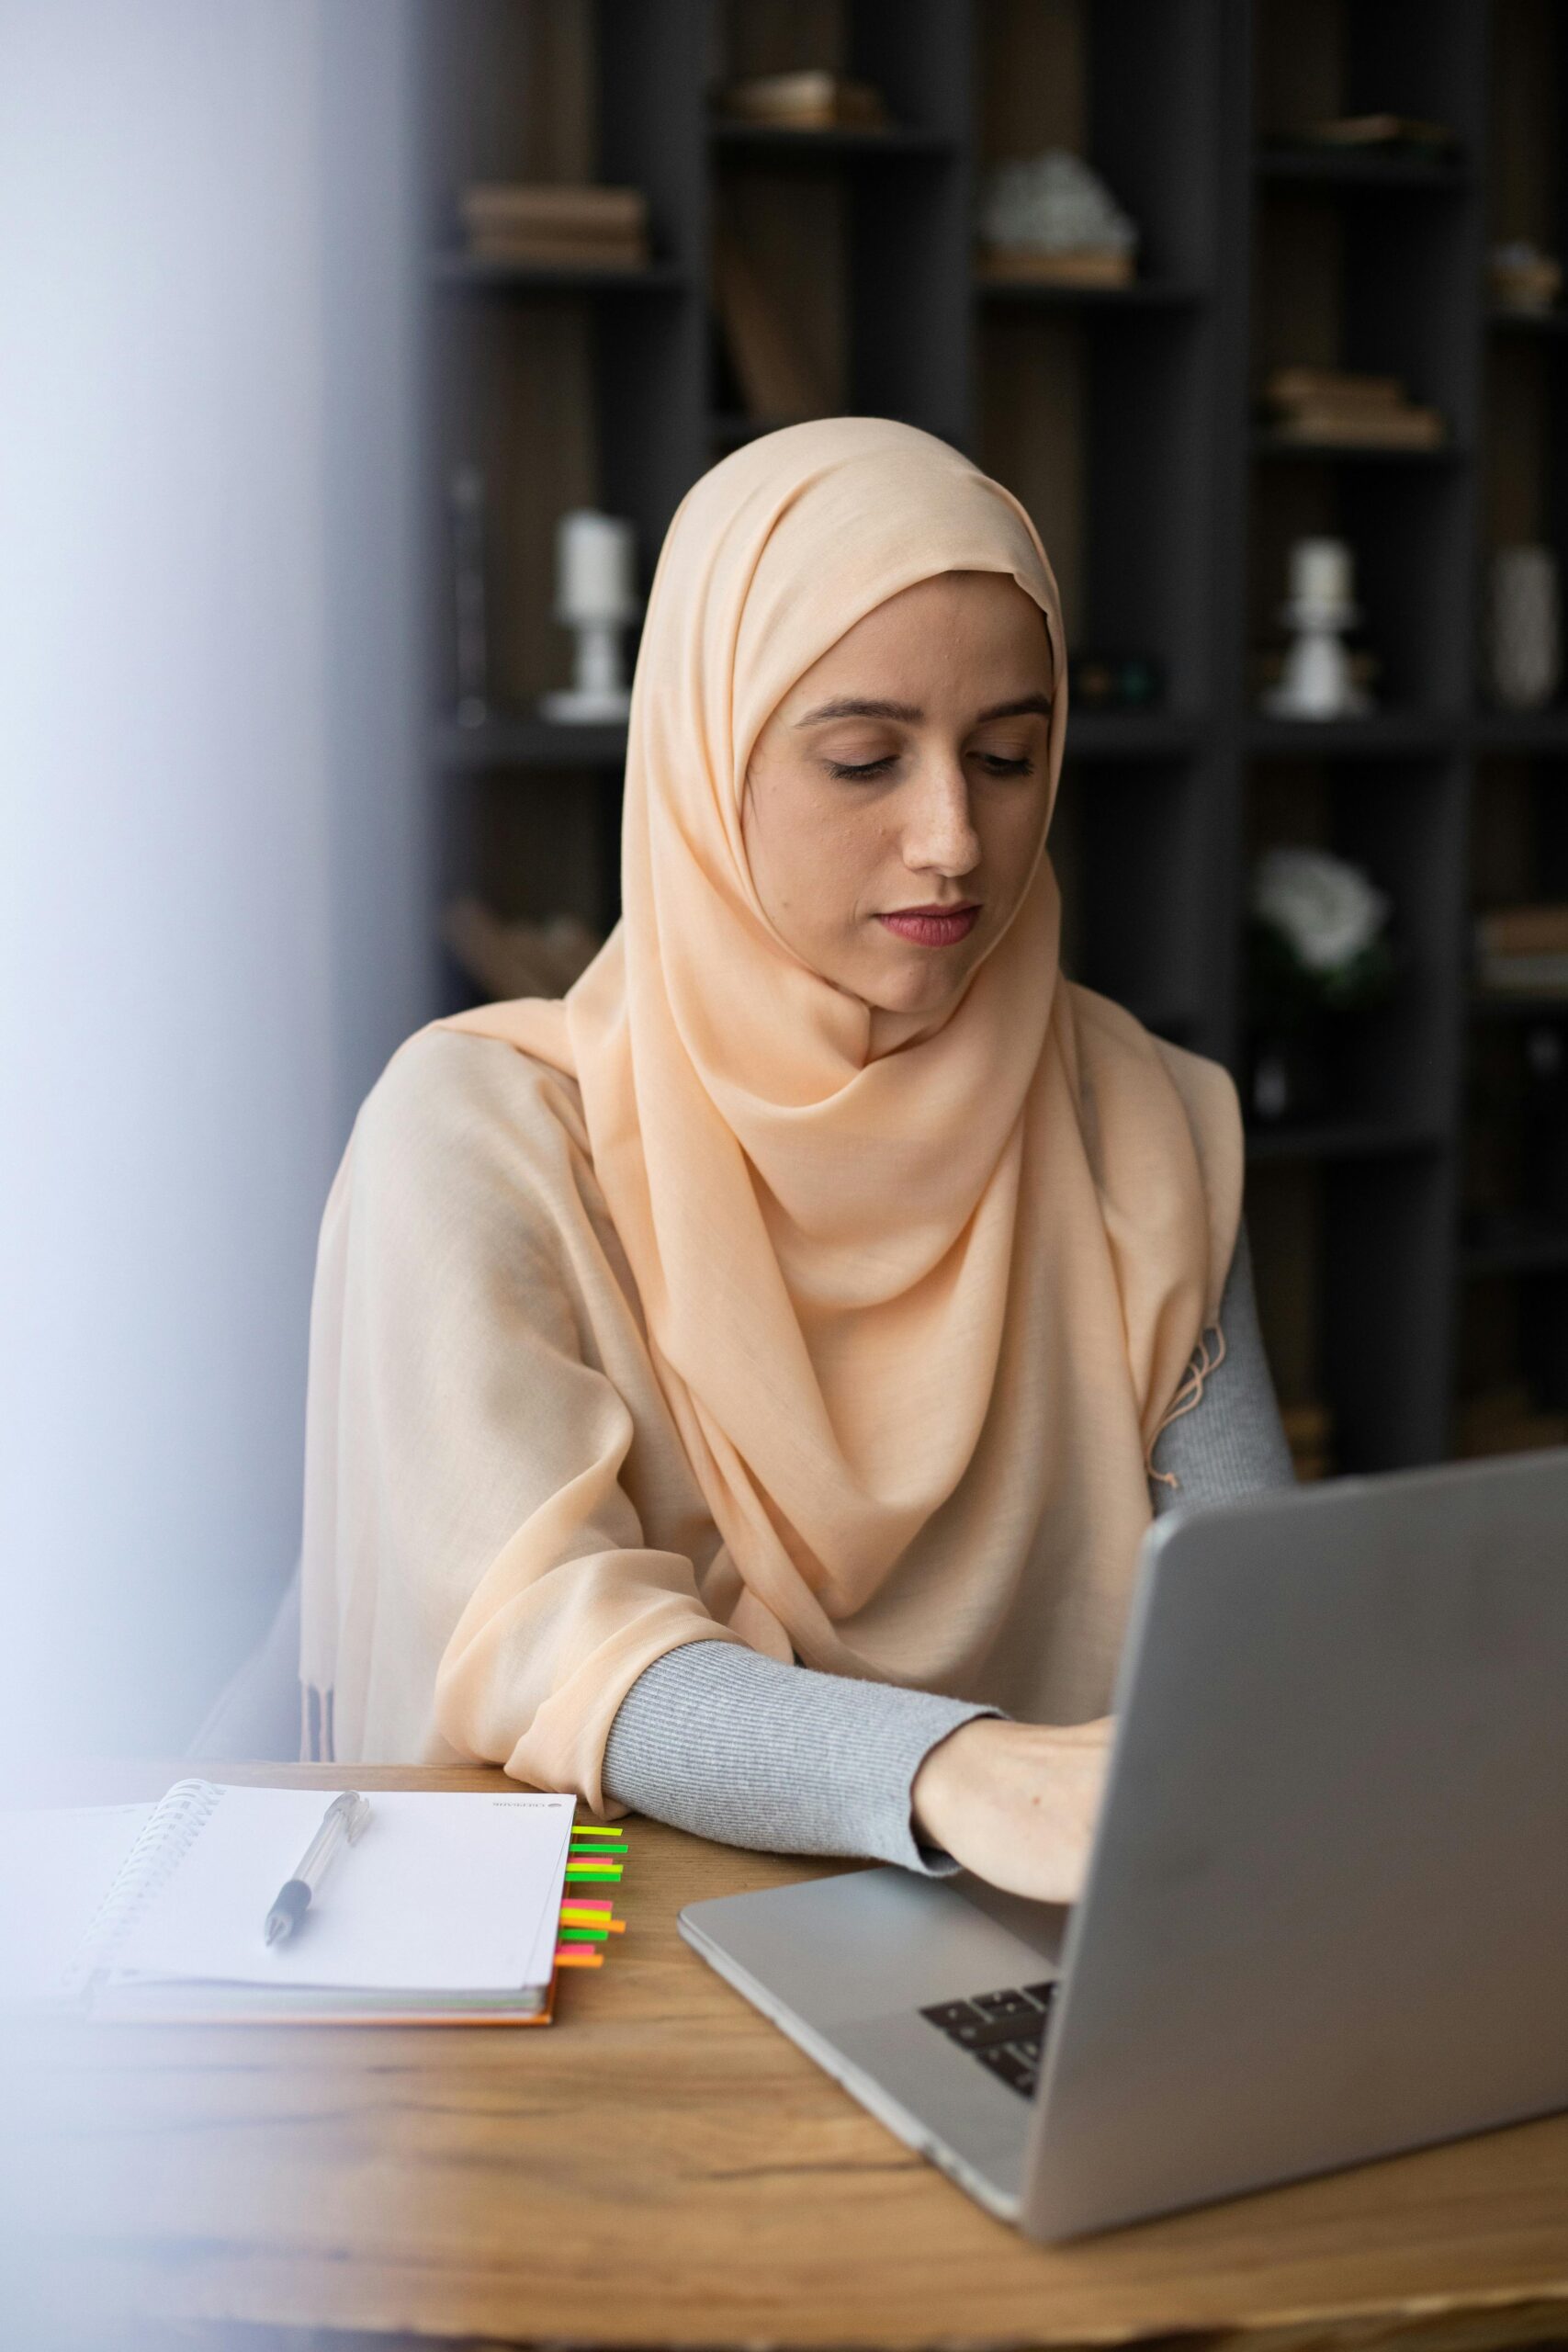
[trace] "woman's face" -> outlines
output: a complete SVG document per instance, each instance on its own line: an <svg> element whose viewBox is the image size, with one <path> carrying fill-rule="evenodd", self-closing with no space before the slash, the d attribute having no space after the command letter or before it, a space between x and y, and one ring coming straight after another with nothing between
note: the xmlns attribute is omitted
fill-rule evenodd
<svg viewBox="0 0 1568 2352"><path fill-rule="evenodd" d="M964 571L942 574L902 592L863 618L795 683L761 729L748 769L742 823L751 875L764 911L785 944L820 977L878 1011L938 1015L958 1000L973 970L1011 920L1032 872L1048 814L1047 752L1052 663L1045 625L1038 606L1005 574Z"/></svg>

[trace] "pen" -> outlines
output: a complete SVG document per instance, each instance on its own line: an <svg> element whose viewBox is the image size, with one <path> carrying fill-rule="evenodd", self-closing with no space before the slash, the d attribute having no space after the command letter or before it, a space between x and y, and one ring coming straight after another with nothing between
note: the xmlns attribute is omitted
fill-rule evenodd
<svg viewBox="0 0 1568 2352"><path fill-rule="evenodd" d="M297 1930L332 1861L342 1846L355 1844L368 1823L371 1809L368 1800L360 1792L349 1791L338 1794L329 1805L321 1825L291 1878L282 1887L267 1915L264 1933L268 1947Z"/></svg>

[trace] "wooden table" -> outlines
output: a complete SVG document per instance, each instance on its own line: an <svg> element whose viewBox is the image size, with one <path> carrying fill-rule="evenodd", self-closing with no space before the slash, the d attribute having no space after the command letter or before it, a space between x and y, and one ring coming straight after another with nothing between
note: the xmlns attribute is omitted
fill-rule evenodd
<svg viewBox="0 0 1568 2352"><path fill-rule="evenodd" d="M321 2345L336 2331L551 2346L1089 2346L1183 2336L1281 2348L1417 2344L1436 2347L1568 2341L1568 2118L1551 2120L1061 2248L1040 2249L993 2220L892 2137L715 1976L679 1939L674 1915L685 1900L789 1881L826 1867L739 1853L637 1822L620 1905L629 1926L603 1971L565 1975L552 2030L58 2026L28 2033L10 2053L8 2194L30 2264L19 2290L76 2313L58 2340L93 2346ZM332 1785L479 1788L497 1777L483 1772L211 1767L212 1776ZM157 1793L177 1771L101 1770L79 1797ZM27 2352L40 2335L0 2333Z"/></svg>

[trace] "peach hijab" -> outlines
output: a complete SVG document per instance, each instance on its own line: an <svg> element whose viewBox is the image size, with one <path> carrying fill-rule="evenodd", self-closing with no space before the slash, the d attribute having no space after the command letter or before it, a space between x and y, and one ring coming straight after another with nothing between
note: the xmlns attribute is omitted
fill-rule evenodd
<svg viewBox="0 0 1568 2352"><path fill-rule="evenodd" d="M1070 1686L1105 1704L1139 1539L1150 1518L1146 1463L1158 1429L1198 1394L1241 1214L1242 1135L1234 1086L1221 1068L1153 1038L1131 1014L1060 975L1058 885L1043 852L1018 913L945 1021L925 1031L870 1011L803 966L769 924L749 874L740 812L749 755L766 719L794 682L865 614L916 582L959 568L1009 573L1041 609L1055 660L1049 780L1055 799L1067 720L1065 639L1056 587L1039 537L1017 500L945 444L889 421L846 417L779 430L730 456L694 485L671 525L651 589L632 701L624 800L624 921L566 1000L491 1006L446 1025L503 1040L577 1079L595 1171L636 1279L658 1377L723 1545L702 1595L716 1622L762 1652L841 1673L964 1689L1018 1631L1020 1587L1042 1557L1065 1604L1051 1614L1052 1637L1089 1645L1089 1669ZM633 1659L617 1644L615 1700L672 1639L666 1627ZM459 1714L464 1625L444 1660L444 1729ZM574 1639L581 1667L617 1636L588 1610Z"/></svg>

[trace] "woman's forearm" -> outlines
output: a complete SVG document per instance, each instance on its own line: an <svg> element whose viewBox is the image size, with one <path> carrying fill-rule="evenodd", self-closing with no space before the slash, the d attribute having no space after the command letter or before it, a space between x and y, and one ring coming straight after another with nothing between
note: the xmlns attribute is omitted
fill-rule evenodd
<svg viewBox="0 0 1568 2352"><path fill-rule="evenodd" d="M729 1642L697 1641L673 1650L643 1671L616 1713L604 1754L604 1788L613 1801L709 1838L759 1849L880 1859L922 1871L953 1867L919 1847L912 1824L911 1787L925 1756L955 1727L993 1709L903 1688L822 1674L767 1658Z"/></svg>

